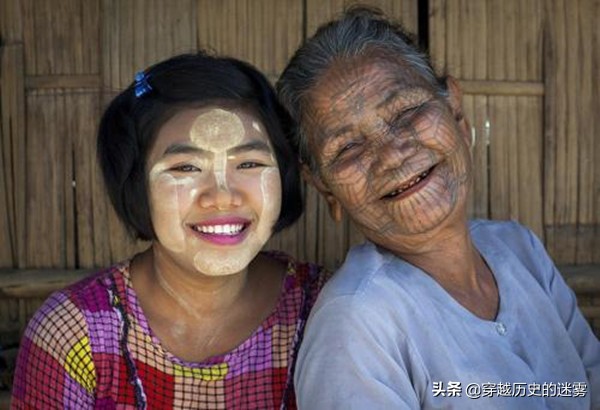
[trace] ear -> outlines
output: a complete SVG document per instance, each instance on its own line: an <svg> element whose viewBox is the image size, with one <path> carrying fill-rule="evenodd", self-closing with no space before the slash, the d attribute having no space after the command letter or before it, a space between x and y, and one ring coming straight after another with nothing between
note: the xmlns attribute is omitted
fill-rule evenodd
<svg viewBox="0 0 600 410"><path fill-rule="evenodd" d="M301 172L304 180L306 181L316 188L325 199L328 205L331 218L337 223L341 222L343 213L341 204L335 197L323 181L320 176L313 172L307 164L301 164Z"/></svg>
<svg viewBox="0 0 600 410"><path fill-rule="evenodd" d="M448 91L448 95L447 100L450 106L453 115L456 121L461 134L466 141L468 146L472 148L473 142L471 136L471 127L463 112L462 105L462 91L458 82L454 77L448 76L446 79L446 84Z"/></svg>

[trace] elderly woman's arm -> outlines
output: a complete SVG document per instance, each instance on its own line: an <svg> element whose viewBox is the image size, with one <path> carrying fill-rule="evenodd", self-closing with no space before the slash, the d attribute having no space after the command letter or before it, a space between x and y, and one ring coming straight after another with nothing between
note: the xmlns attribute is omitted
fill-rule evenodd
<svg viewBox="0 0 600 410"><path fill-rule="evenodd" d="M371 308L377 304L354 297L339 297L317 307L309 321L301 347L295 374L295 384L299 409L420 409L421 407L407 370L419 372L422 365L406 341L400 341L389 333L389 324Z"/></svg>
<svg viewBox="0 0 600 410"><path fill-rule="evenodd" d="M591 394L592 409L600 408L600 342L591 329L578 307L576 298L574 293L568 286L547 253L543 245L533 233L529 232L531 241L534 251L541 261L544 271L550 275L542 284L552 299L574 345L579 353L586 371L589 383L588 388Z"/></svg>

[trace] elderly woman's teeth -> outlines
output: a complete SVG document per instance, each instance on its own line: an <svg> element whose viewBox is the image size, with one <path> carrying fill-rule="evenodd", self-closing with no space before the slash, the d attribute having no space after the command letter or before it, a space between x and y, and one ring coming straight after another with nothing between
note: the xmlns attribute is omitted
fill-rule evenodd
<svg viewBox="0 0 600 410"><path fill-rule="evenodd" d="M428 169L420 174L415 178L411 180L406 184L396 190L390 193L385 197L394 197L409 189L426 177L427 177L430 172L431 169Z"/></svg>

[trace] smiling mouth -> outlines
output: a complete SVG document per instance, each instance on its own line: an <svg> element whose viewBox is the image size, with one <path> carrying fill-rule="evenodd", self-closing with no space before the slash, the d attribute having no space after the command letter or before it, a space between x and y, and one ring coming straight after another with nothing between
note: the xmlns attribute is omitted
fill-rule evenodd
<svg viewBox="0 0 600 410"><path fill-rule="evenodd" d="M414 188L427 178L436 166L435 165L405 183L391 192L383 196L381 199L389 199L394 198Z"/></svg>
<svg viewBox="0 0 600 410"><path fill-rule="evenodd" d="M237 224L225 224L203 225L193 225L191 228L195 231L207 235L230 236L235 236L240 234L247 228L249 224L243 224L239 223Z"/></svg>

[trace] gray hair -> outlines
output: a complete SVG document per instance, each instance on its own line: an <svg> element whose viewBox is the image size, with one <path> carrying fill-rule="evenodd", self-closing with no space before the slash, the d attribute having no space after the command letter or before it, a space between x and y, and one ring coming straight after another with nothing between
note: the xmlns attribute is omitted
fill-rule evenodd
<svg viewBox="0 0 600 410"><path fill-rule="evenodd" d="M413 68L441 97L447 95L444 78L437 78L428 56L419 49L413 36L405 31L401 25L387 19L379 9L362 6L348 8L340 18L320 26L315 34L310 38L296 51L276 84L279 98L292 117L295 123L292 139L293 146L301 161L309 166L314 173L318 171L314 158L310 155L307 138L302 126L302 121L305 95L330 66L334 61L363 55L369 51L381 51Z"/></svg>

